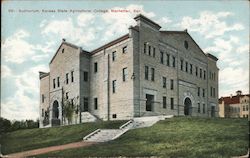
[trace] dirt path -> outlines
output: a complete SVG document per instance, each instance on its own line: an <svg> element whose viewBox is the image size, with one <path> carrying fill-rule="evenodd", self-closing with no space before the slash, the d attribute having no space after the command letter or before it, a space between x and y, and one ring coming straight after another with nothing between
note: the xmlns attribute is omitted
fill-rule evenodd
<svg viewBox="0 0 250 158"><path fill-rule="evenodd" d="M15 158L24 158L24 157L37 155L44 154L49 152L63 150L67 149L83 147L88 146L95 144L96 144L96 143L80 141L81 142L76 142L63 145L54 146L48 147L37 149L27 151L5 155L2 157Z"/></svg>

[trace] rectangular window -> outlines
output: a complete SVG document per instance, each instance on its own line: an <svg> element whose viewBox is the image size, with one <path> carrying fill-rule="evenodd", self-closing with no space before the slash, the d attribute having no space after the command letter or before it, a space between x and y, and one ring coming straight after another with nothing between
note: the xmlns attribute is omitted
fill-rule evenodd
<svg viewBox="0 0 250 158"><path fill-rule="evenodd" d="M94 64L94 72L96 73L98 70L98 63L96 61Z"/></svg>
<svg viewBox="0 0 250 158"><path fill-rule="evenodd" d="M171 81L170 88L172 91L174 88L174 80L173 79L169 80Z"/></svg>
<svg viewBox="0 0 250 158"><path fill-rule="evenodd" d="M204 74L203 75L205 81L206 79L206 71L204 69Z"/></svg>
<svg viewBox="0 0 250 158"><path fill-rule="evenodd" d="M181 66L180 69L183 70L183 60L181 58L180 62Z"/></svg>
<svg viewBox="0 0 250 158"><path fill-rule="evenodd" d="M205 89L203 89L203 94L202 92L204 98L205 96Z"/></svg>
<svg viewBox="0 0 250 158"><path fill-rule="evenodd" d="M112 90L114 94L116 91L116 80L113 80L112 83Z"/></svg>
<svg viewBox="0 0 250 158"><path fill-rule="evenodd" d="M175 57L173 55L172 60L172 66L175 67Z"/></svg>
<svg viewBox="0 0 250 158"><path fill-rule="evenodd" d="M69 99L68 92L66 92L66 93L65 96L66 94L66 99Z"/></svg>
<svg viewBox="0 0 250 158"><path fill-rule="evenodd" d="M148 45L148 55L151 56L151 47L152 46Z"/></svg>
<svg viewBox="0 0 250 158"><path fill-rule="evenodd" d="M198 76L198 67L196 66L195 68L196 72L195 70L196 76Z"/></svg>
<svg viewBox="0 0 250 158"><path fill-rule="evenodd" d="M173 111L174 107L174 98L171 98L171 108Z"/></svg>
<svg viewBox="0 0 250 158"><path fill-rule="evenodd" d="M84 104L83 111L88 111L88 98L86 97L84 97Z"/></svg>
<svg viewBox="0 0 250 158"><path fill-rule="evenodd" d="M205 108L206 108L204 103L203 106L203 112L205 115Z"/></svg>
<svg viewBox="0 0 250 158"><path fill-rule="evenodd" d="M215 88L213 89L214 93L213 91L213 96L215 99L215 94L216 96L215 92Z"/></svg>
<svg viewBox="0 0 250 158"><path fill-rule="evenodd" d="M243 106L243 111L245 111L245 106Z"/></svg>
<svg viewBox="0 0 250 158"><path fill-rule="evenodd" d="M98 98L94 98L94 109L97 110L98 108Z"/></svg>
<svg viewBox="0 0 250 158"><path fill-rule="evenodd" d="M147 45L145 41L144 46L144 54L146 54L146 47Z"/></svg>
<svg viewBox="0 0 250 158"><path fill-rule="evenodd" d="M156 50L154 46L153 49L153 57L155 57Z"/></svg>
<svg viewBox="0 0 250 158"><path fill-rule="evenodd" d="M170 66L170 56L171 55L167 54L167 62L166 60L167 64L166 62L167 66Z"/></svg>
<svg viewBox="0 0 250 158"><path fill-rule="evenodd" d="M162 64L164 64L164 56L163 52L160 52L160 59Z"/></svg>
<svg viewBox="0 0 250 158"><path fill-rule="evenodd" d="M200 67L200 78L202 78L202 69Z"/></svg>
<svg viewBox="0 0 250 158"><path fill-rule="evenodd" d="M166 96L163 96L163 108L165 108L166 110L167 105L166 100Z"/></svg>
<svg viewBox="0 0 250 158"><path fill-rule="evenodd" d="M60 87L60 77L57 77L57 87Z"/></svg>
<svg viewBox="0 0 250 158"><path fill-rule="evenodd" d="M122 51L123 53L127 53L127 46L123 47Z"/></svg>
<svg viewBox="0 0 250 158"><path fill-rule="evenodd" d="M192 74L193 70L192 64L190 64L190 74Z"/></svg>
<svg viewBox="0 0 250 158"><path fill-rule="evenodd" d="M116 59L116 51L112 52L112 61L115 61Z"/></svg>
<svg viewBox="0 0 250 158"><path fill-rule="evenodd" d="M166 77L161 78L163 79L163 88L166 88Z"/></svg>
<svg viewBox="0 0 250 158"><path fill-rule="evenodd" d="M145 66L145 80L148 80L148 68L149 70L148 66Z"/></svg>
<svg viewBox="0 0 250 158"><path fill-rule="evenodd" d="M87 82L88 80L88 72L86 71L84 71L84 81Z"/></svg>
<svg viewBox="0 0 250 158"><path fill-rule="evenodd" d="M213 87L210 87L210 95L212 98L213 94Z"/></svg>
<svg viewBox="0 0 250 158"><path fill-rule="evenodd" d="M45 98L43 93L42 95L42 103L44 103Z"/></svg>
<svg viewBox="0 0 250 158"><path fill-rule="evenodd" d="M117 118L117 114L113 114L112 117L113 118Z"/></svg>
<svg viewBox="0 0 250 158"><path fill-rule="evenodd" d="M188 71L188 62L185 62L186 66L185 69L187 73Z"/></svg>
<svg viewBox="0 0 250 158"><path fill-rule="evenodd" d="M200 113L200 103L198 103L198 113Z"/></svg>
<svg viewBox="0 0 250 158"><path fill-rule="evenodd" d="M155 71L155 69L153 68L151 68L151 81L154 81Z"/></svg>
<svg viewBox="0 0 250 158"><path fill-rule="evenodd" d="M200 96L200 87L198 87L198 91L197 95Z"/></svg>
<svg viewBox="0 0 250 158"><path fill-rule="evenodd" d="M74 71L71 71L71 82L74 82Z"/></svg>
<svg viewBox="0 0 250 158"><path fill-rule="evenodd" d="M126 81L128 77L128 72L127 68L123 68L123 81Z"/></svg>
<svg viewBox="0 0 250 158"><path fill-rule="evenodd" d="M56 88L55 78L54 80L53 78L53 88Z"/></svg>
<svg viewBox="0 0 250 158"><path fill-rule="evenodd" d="M42 109L42 117L44 117L44 109Z"/></svg>
<svg viewBox="0 0 250 158"><path fill-rule="evenodd" d="M66 84L70 83L69 82L68 73L66 73Z"/></svg>

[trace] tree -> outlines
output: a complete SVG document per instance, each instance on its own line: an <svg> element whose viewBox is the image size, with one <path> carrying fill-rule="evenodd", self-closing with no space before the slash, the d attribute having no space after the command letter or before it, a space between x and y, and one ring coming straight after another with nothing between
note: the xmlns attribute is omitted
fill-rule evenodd
<svg viewBox="0 0 250 158"><path fill-rule="evenodd" d="M64 102L62 108L63 118L66 118L68 122L69 125L70 123L71 125L72 121L73 114L76 108L76 106L73 101L74 100L70 101L68 99L64 99Z"/></svg>

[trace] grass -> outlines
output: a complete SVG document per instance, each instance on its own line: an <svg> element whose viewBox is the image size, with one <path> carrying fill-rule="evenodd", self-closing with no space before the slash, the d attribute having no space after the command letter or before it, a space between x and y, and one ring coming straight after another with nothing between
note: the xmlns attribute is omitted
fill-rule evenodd
<svg viewBox="0 0 250 158"><path fill-rule="evenodd" d="M118 127L127 121L108 121L106 122L86 123L82 124L74 125L59 127L48 128L38 129L32 129L20 130L4 134L3 136L0 136L0 143L2 146L2 154L8 154L23 151L40 148L45 147L65 144L82 140L83 137L90 133L99 128L120 128Z"/></svg>
<svg viewBox="0 0 250 158"><path fill-rule="evenodd" d="M248 145L248 123L246 119L230 119L210 118L178 117L177 118L169 119L158 123L151 127L139 129L131 130L118 139L113 141L83 148L77 149L72 149L44 154L36 157L114 157L123 156L134 157L138 156L145 157L150 156L165 157L212 157L216 158L221 157L228 157L240 155L244 155L247 153Z"/></svg>

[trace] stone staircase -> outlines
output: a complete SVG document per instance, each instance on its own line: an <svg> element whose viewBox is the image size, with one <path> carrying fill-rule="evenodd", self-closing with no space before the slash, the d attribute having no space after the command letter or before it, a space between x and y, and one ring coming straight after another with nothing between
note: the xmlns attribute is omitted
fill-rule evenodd
<svg viewBox="0 0 250 158"><path fill-rule="evenodd" d="M90 122L94 122L98 120L97 119L95 116L88 112L82 112L81 115L81 119L82 123Z"/></svg>
<svg viewBox="0 0 250 158"><path fill-rule="evenodd" d="M119 129L98 129L95 131L84 137L83 140L87 142L105 142L113 140L119 137L123 134L129 130L139 128L149 127L153 125L157 122L161 120L165 120L167 118L172 118L173 116L174 115L169 115L167 116L155 116L145 117L135 118L131 120L130 120L121 126L120 127Z"/></svg>

